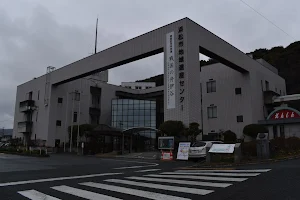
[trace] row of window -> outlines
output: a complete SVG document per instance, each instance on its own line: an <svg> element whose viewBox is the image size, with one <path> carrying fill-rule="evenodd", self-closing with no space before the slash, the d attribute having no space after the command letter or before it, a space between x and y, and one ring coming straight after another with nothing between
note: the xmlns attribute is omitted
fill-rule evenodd
<svg viewBox="0 0 300 200"><path fill-rule="evenodd" d="M207 87L207 93L211 93L216 92L216 82L215 80L211 80L206 83ZM235 88L235 94L242 94L242 91L240 87L239 88Z"/></svg>
<svg viewBox="0 0 300 200"><path fill-rule="evenodd" d="M208 119L217 118L217 106L209 106L211 107L207 107L207 109ZM239 122L243 122L243 115L240 115L236 117L238 123Z"/></svg>

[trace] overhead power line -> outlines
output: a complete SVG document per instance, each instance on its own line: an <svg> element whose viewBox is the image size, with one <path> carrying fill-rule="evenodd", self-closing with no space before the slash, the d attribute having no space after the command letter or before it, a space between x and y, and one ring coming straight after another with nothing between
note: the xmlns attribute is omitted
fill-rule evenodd
<svg viewBox="0 0 300 200"><path fill-rule="evenodd" d="M273 22L266 17L261 13L244 1L242 0L239 0L255 12L266 20L274 26L280 30L295 41L297 40L289 34Z"/></svg>

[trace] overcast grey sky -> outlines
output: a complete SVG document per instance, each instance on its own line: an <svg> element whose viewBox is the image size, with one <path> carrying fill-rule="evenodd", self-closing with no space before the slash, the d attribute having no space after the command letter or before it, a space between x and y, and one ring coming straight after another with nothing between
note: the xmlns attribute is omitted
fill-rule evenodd
<svg viewBox="0 0 300 200"><path fill-rule="evenodd" d="M46 72L46 67L50 65L58 68L89 55L93 52L95 24L97 16L99 17L98 51L182 18L188 17L244 52L252 51L257 48L269 48L280 45L285 46L293 42L291 38L253 11L239 0L191 0L187 1L179 0L153 0L149 1L139 0L54 0L49 1L31 0L0 0L0 65L1 69L0 78L0 126L12 128L16 90L16 86L35 77L42 75ZM273 0L243 0L299 41L300 29L300 14L297 9L300 5L300 1L292 0L287 1ZM110 70L109 83L119 84L123 81L132 81L163 73L162 54Z"/></svg>

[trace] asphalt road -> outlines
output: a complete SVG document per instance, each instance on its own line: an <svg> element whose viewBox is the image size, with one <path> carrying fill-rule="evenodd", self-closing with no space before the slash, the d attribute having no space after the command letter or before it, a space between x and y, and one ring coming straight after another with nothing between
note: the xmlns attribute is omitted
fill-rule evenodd
<svg viewBox="0 0 300 200"><path fill-rule="evenodd" d="M300 179L300 160L294 160L264 165L254 165L241 167L237 169L222 169L210 171L199 169L195 171L179 169L182 167L189 166L193 163L181 162L164 162L147 160L117 159L106 159L91 157L83 157L68 155L53 155L49 158L34 158L0 154L0 200L6 200L47 199L49 200L90 199L94 200L103 199L111 200L116 199L148 199L169 200L204 199L232 200L236 199L241 200L270 200L296 200L300 199L299 181Z"/></svg>

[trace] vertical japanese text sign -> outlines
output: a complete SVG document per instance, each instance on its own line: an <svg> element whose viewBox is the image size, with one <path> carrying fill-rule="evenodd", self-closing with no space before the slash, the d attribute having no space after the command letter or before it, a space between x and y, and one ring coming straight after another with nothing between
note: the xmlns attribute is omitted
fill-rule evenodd
<svg viewBox="0 0 300 200"><path fill-rule="evenodd" d="M175 84L176 86L175 79L176 81L175 74L175 51L174 36L174 32L169 32L171 33L166 34L166 62L167 68L166 72L167 80L167 109L174 109L175 107L175 88L176 90Z"/></svg>
<svg viewBox="0 0 300 200"><path fill-rule="evenodd" d="M185 79L185 72L184 74L185 66L185 58L184 45L185 47L184 40L184 33L183 26L179 26L181 27L178 27L178 67L179 93L179 104L182 111L184 108L184 103L185 99L184 95Z"/></svg>

